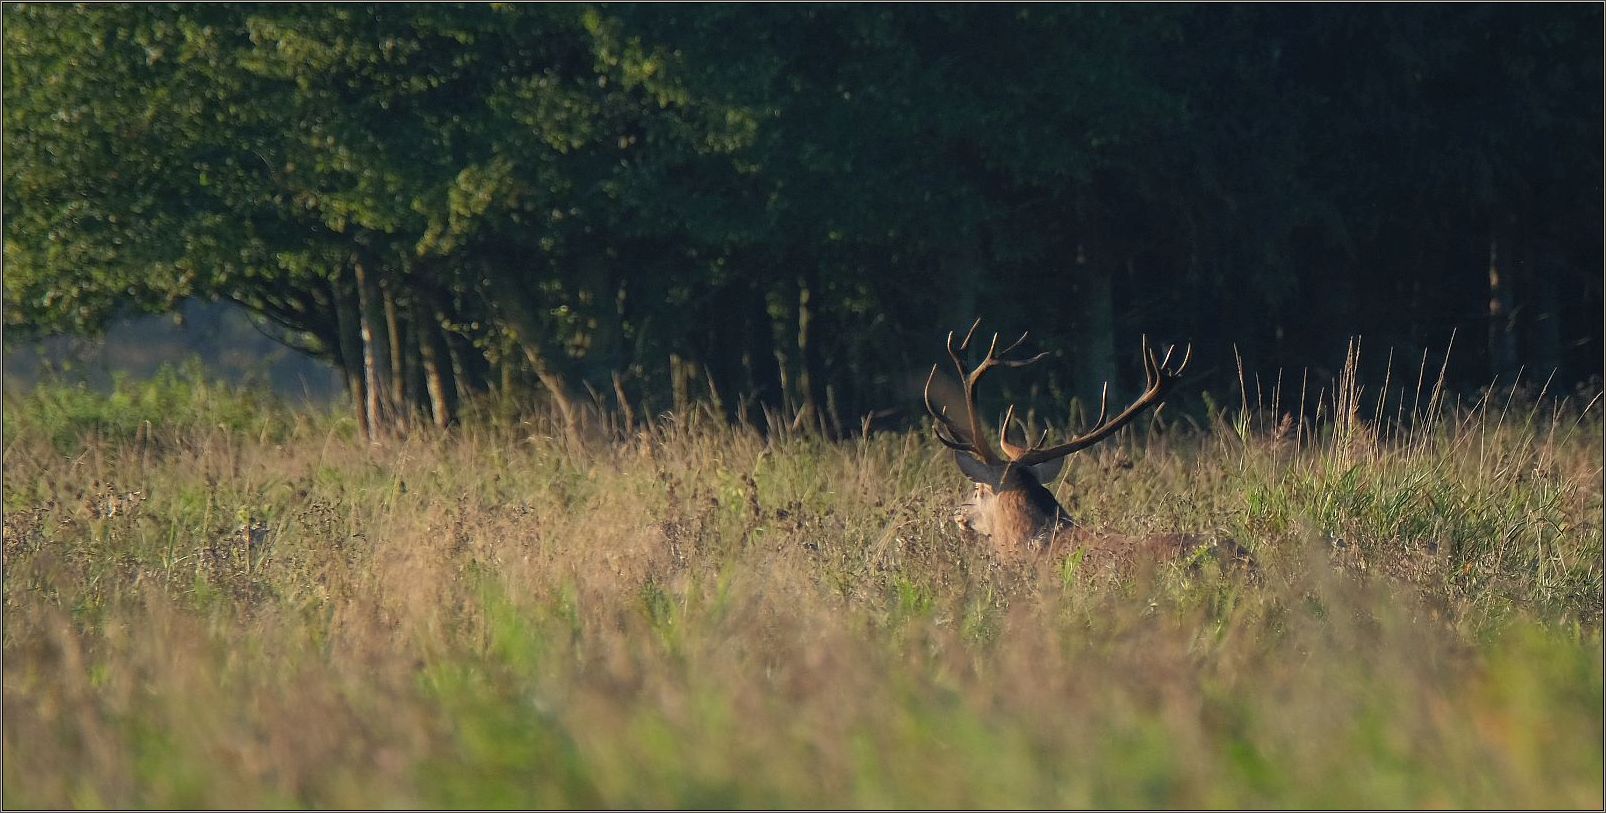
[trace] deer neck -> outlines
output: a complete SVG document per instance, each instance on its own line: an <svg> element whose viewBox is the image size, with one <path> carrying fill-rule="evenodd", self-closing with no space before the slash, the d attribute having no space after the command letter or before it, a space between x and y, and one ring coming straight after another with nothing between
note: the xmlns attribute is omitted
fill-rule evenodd
<svg viewBox="0 0 1606 813"><path fill-rule="evenodd" d="M992 521L992 534L999 547L1009 549L1023 549L1063 528L1068 528L1071 524L1070 516L1046 487L1034 481L1003 489L996 493Z"/></svg>

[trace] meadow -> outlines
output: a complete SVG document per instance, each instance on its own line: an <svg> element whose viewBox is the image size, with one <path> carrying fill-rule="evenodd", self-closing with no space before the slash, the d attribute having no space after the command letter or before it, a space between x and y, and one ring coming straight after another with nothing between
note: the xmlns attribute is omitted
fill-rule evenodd
<svg viewBox="0 0 1606 813"><path fill-rule="evenodd" d="M449 433L425 429L369 446L343 411L293 408L254 391L171 374L104 395L50 382L6 398L4 413L3 803L5 807L1602 807L1602 409L1589 393L1560 400L1496 391L1458 401L1440 394L1368 405L1360 382L1340 381L1319 420L1295 423L1253 393L1204 421L1163 420L1070 459L1055 494L1087 526L1130 534L1178 531L1239 540L1259 563L1250 574L1199 561L1111 571L1079 561L1001 562L947 519L967 485L928 431L880 432L838 442L722 425L693 410L588 446L572 446L542 412L481 408Z"/></svg>

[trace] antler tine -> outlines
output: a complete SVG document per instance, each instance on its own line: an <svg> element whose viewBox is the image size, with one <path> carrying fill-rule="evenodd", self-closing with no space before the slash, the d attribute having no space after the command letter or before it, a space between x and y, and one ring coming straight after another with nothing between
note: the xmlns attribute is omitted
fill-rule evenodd
<svg viewBox="0 0 1606 813"><path fill-rule="evenodd" d="M1146 379L1150 386L1155 381L1162 366L1157 360L1154 353L1148 342L1146 333L1141 338L1141 349Z"/></svg>
<svg viewBox="0 0 1606 813"><path fill-rule="evenodd" d="M988 462L994 462L990 446L978 442L974 433L968 432L954 420L948 416L946 407L940 410L932 403L930 390L936 374L938 365L934 364L930 373L923 391L924 404L928 412L937 422L932 426L937 439L944 445L954 450L968 453ZM971 436L968 440L964 439L967 435Z"/></svg>
<svg viewBox="0 0 1606 813"><path fill-rule="evenodd" d="M931 400L930 389L935 377L938 365L934 364L933 365L923 389L923 399L928 412L935 416L940 415L934 407Z"/></svg>
<svg viewBox="0 0 1606 813"><path fill-rule="evenodd" d="M1162 369L1166 369L1169 365L1175 350L1174 344L1167 347L1164 355L1160 361L1158 366Z"/></svg>
<svg viewBox="0 0 1606 813"><path fill-rule="evenodd" d="M923 391L924 404L927 410L938 422L934 426L939 441L952 448L959 448L965 445L957 439L957 424L946 415L946 407L939 411L932 402L930 389L935 377L938 365L933 364Z"/></svg>
<svg viewBox="0 0 1606 813"><path fill-rule="evenodd" d="M949 430L944 429L940 424L935 425L934 434L941 443L949 448L957 451L972 452L973 448L968 444L953 437L949 434Z"/></svg>
<svg viewBox="0 0 1606 813"><path fill-rule="evenodd" d="M1049 352L1045 351L1027 359L1009 359L1003 358L1018 348L1029 338L1029 331L1025 331L1012 343L1002 350L996 350L998 334L994 334L993 342L989 349L985 364L1015 368L1023 367L1035 363L1048 356Z"/></svg>
<svg viewBox="0 0 1606 813"><path fill-rule="evenodd" d="M1037 362L1050 355L1046 351L1026 359L1009 359L1004 357L1019 348L1029 338L1029 330L1000 351L999 346L1000 335L995 332L981 361L973 368L965 363L964 354L971 346L981 322L979 317L969 328L961 341L955 343L956 333L951 330L947 335L946 348L963 385L965 402L968 414L968 431L963 431L957 422L936 410L930 402L929 391L932 377L928 376L926 395L928 411L938 418L950 439L968 436L968 442L961 445L985 462L992 463L1001 462L984 433L983 421L977 406L977 387L982 378L993 369L999 367L1020 368ZM1001 435L1000 439L1006 450L1012 445ZM1010 417L1001 429L1006 434Z"/></svg>
<svg viewBox="0 0 1606 813"><path fill-rule="evenodd" d="M1153 365L1155 371L1165 373L1171 377L1175 377L1181 374L1191 360L1192 347L1190 342L1185 348L1183 357L1175 369L1171 369L1170 364L1176 348L1174 344L1168 346L1163 357ZM1152 351L1147 349L1145 336L1145 353L1152 357Z"/></svg>
<svg viewBox="0 0 1606 813"><path fill-rule="evenodd" d="M965 335L962 341L956 346L954 342L955 333L950 331L947 337L946 348L961 381L967 383L967 398L968 396L968 387L973 386L970 381L973 376L979 377L979 373L974 372L965 362L963 355L969 348L975 333L981 322L979 317L972 325ZM982 366L987 366L985 361Z"/></svg>
<svg viewBox="0 0 1606 813"><path fill-rule="evenodd" d="M977 414L974 388L985 368L985 364L973 372L964 361L963 353L968 349L981 320L978 316L966 333L962 341L956 346L954 342L955 331L949 331L945 346L963 386L969 426L969 451L986 462L995 462L990 443L982 441L980 419ZM957 436L957 425L944 415L943 420L952 435ZM928 377L927 391L929 396L930 377ZM935 376L935 364L931 375ZM928 396L928 412L930 407Z"/></svg>
<svg viewBox="0 0 1606 813"><path fill-rule="evenodd" d="M1030 358L1013 360L1001 359L995 360L996 365L1014 368L1024 367L1035 363L1050 355L1049 351L1044 351Z"/></svg>
<svg viewBox="0 0 1606 813"><path fill-rule="evenodd" d="M1084 432L1059 445L1047 448L1035 445L1020 455L1011 455L1015 463L1022 465L1033 465L1078 451L1093 445L1112 435L1148 407L1158 403L1179 378L1183 369L1191 358L1191 345L1186 349L1182 362L1174 369L1170 365L1174 352L1174 344L1169 348L1163 358L1157 356L1144 335L1141 345L1141 353L1147 381L1145 391L1131 404L1115 417L1107 419L1108 382L1102 391L1099 419Z"/></svg>
<svg viewBox="0 0 1606 813"><path fill-rule="evenodd" d="M935 427L936 439L941 440L946 447L954 447L959 441L954 431L957 426L948 415L948 408L944 407L939 410L931 401L931 382L936 380L936 365L931 365L931 373L925 376L925 390L921 393L925 401L925 409L936 421Z"/></svg>
<svg viewBox="0 0 1606 813"><path fill-rule="evenodd" d="M1108 381L1103 384L1101 392L1100 411L1096 420L1089 425L1089 432L1104 424L1107 414L1107 409L1108 403L1107 399L1109 390Z"/></svg>
<svg viewBox="0 0 1606 813"><path fill-rule="evenodd" d="M1192 348L1190 342L1185 348L1184 355L1177 368L1173 371L1173 375L1179 375L1184 371L1191 360Z"/></svg>
<svg viewBox="0 0 1606 813"><path fill-rule="evenodd" d="M977 317L971 326L967 331L965 338L961 345L961 349L968 349L973 336L980 325L982 321L982 317Z"/></svg>
<svg viewBox="0 0 1606 813"><path fill-rule="evenodd" d="M1011 403L999 419L999 445L1006 459L1013 458L1018 448L1009 438L1009 434L1016 420L1014 416L1015 406Z"/></svg>
<svg viewBox="0 0 1606 813"><path fill-rule="evenodd" d="M1029 337L1029 331L1025 331L1018 339L1003 350L995 354L989 353L992 355L1003 356L1013 351L1021 345ZM996 347L996 342L998 334L994 333L994 344Z"/></svg>
<svg viewBox="0 0 1606 813"><path fill-rule="evenodd" d="M1024 421L1015 418L1015 406L1011 404L1000 421L1001 431L1000 441L1006 457L1012 462L1018 460L1022 455L1042 449L1047 442L1049 431L1046 427L1036 440L1032 440L1029 428ZM1008 439L1008 434L1017 424L1021 427L1027 446L1018 446Z"/></svg>
<svg viewBox="0 0 1606 813"><path fill-rule="evenodd" d="M958 347L958 351L962 352L968 350L973 337L982 320L979 316L973 323L967 331L963 340ZM952 342L953 331L950 331L949 340L950 353L954 353Z"/></svg>
<svg viewBox="0 0 1606 813"><path fill-rule="evenodd" d="M968 344L970 337L968 333L962 343L957 348L954 343L955 332L950 330L947 335L946 344L946 348L949 355L962 377L966 374L967 369L963 362L961 354Z"/></svg>
<svg viewBox="0 0 1606 813"><path fill-rule="evenodd" d="M999 443L1004 456L1004 474L1000 476L1000 483L1006 477L1009 470L1016 465L1015 460L1023 454L1029 452L1031 440L1028 433L1025 439L1029 446L1023 447L1015 445L1008 437L1011 429L1017 424L1021 424L1023 430L1027 427L1015 417L1016 408L1014 404L1010 404L1001 418Z"/></svg>

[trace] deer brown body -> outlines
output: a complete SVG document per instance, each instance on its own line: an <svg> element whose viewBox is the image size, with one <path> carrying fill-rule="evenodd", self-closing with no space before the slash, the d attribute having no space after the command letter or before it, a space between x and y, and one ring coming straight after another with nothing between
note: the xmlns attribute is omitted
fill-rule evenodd
<svg viewBox="0 0 1606 813"><path fill-rule="evenodd" d="M1107 419L1107 385L1098 418L1088 430L1054 446L1047 446L1047 431L1035 442L1022 446L1009 441L1010 430L1018 425L1012 405L1001 420L998 450L994 450L984 431L976 400L976 386L987 373L999 367L1024 367L1042 359L1046 353L1027 359L1013 360L1005 357L1027 339L1025 335L1000 352L996 333L982 362L973 368L963 360L979 323L979 319L957 346L951 332L946 346L963 385L967 423L962 425L932 404L931 385L937 369L934 365L925 390L926 407L935 420L936 438L952 450L958 467L974 484L971 500L957 508L953 518L961 526L989 539L1002 555L1013 556L1082 550L1109 559L1141 558L1164 559L1187 556L1212 543L1188 535L1174 534L1134 537L1096 533L1078 526L1049 489L1068 455L1096 444L1111 436L1146 409L1159 403L1179 378L1191 355L1187 351L1173 369L1171 349L1160 357L1144 342L1143 355L1147 384L1143 393L1116 416ZM1234 544L1231 549L1235 557L1243 552Z"/></svg>

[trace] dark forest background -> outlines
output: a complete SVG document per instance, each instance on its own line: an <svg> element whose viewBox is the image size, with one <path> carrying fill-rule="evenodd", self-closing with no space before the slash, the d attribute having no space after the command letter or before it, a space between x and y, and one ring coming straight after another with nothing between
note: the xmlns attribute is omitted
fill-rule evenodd
<svg viewBox="0 0 1606 813"><path fill-rule="evenodd" d="M1411 370L1450 347L1448 382L1466 391L1516 378L1598 388L1602 356L1602 14L1601 5L467 5L226 5L5 6L4 15L4 294L6 339L95 333L128 314L171 312L196 299L237 303L289 345L338 368L365 432L455 419L463 404L486 393L540 395L575 427L624 404L636 417L705 401L732 418L856 432L865 414L892 426L920 416L919 391L949 329L1030 330L1050 359L999 384L1037 404L1090 395L1110 379L1115 400L1140 388L1139 338L1194 345L1179 409L1238 392L1238 357L1249 370L1330 376L1357 335L1371 364Z"/></svg>

